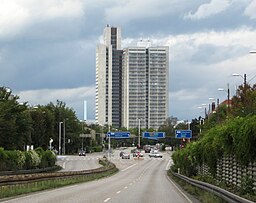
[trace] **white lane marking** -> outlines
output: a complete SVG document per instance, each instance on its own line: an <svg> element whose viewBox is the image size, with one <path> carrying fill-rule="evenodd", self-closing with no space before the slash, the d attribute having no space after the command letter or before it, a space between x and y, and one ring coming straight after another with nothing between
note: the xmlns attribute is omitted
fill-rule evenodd
<svg viewBox="0 0 256 203"><path fill-rule="evenodd" d="M106 202L110 200L112 198L108 198L103 201Z"/></svg>
<svg viewBox="0 0 256 203"><path fill-rule="evenodd" d="M116 193L118 194L122 191L118 191Z"/></svg>
<svg viewBox="0 0 256 203"><path fill-rule="evenodd" d="M122 170L123 171L125 171L129 169L130 168L134 167L134 166L138 164L134 164Z"/></svg>
<svg viewBox="0 0 256 203"><path fill-rule="evenodd" d="M124 189L127 189L129 187L125 186Z"/></svg>
<svg viewBox="0 0 256 203"><path fill-rule="evenodd" d="M170 159L166 167L166 170L169 170L171 162L171 161Z"/></svg>

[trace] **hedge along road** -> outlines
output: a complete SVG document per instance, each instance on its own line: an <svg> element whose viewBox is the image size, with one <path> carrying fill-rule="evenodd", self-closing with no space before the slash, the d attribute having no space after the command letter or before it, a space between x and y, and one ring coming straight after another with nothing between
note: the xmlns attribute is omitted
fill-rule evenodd
<svg viewBox="0 0 256 203"><path fill-rule="evenodd" d="M94 169L102 167L103 166L99 164L99 159L103 157L103 153L92 153L90 154L86 154L86 156L70 155L57 156L57 165L61 166L62 168L63 169L59 172L68 171L78 171Z"/></svg>

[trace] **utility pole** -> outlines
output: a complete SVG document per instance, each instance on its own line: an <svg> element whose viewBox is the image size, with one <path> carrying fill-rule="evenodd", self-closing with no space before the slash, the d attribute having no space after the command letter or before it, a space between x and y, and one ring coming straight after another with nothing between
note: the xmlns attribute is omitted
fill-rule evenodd
<svg viewBox="0 0 256 203"><path fill-rule="evenodd" d="M244 74L244 87L246 87L246 74Z"/></svg>
<svg viewBox="0 0 256 203"><path fill-rule="evenodd" d="M138 128L139 126L138 133L138 145L140 149L140 118L139 120L139 124Z"/></svg>
<svg viewBox="0 0 256 203"><path fill-rule="evenodd" d="M229 82L227 86L228 86L227 95L228 93L228 115L230 111L230 93Z"/></svg>
<svg viewBox="0 0 256 203"><path fill-rule="evenodd" d="M110 161L110 146L111 148L110 141L111 141L110 138L110 134L107 135L109 136L108 139L108 161ZM108 132L110 133L110 125L108 125Z"/></svg>
<svg viewBox="0 0 256 203"><path fill-rule="evenodd" d="M59 153L58 151L59 155L61 155L61 124L64 122L59 122Z"/></svg>

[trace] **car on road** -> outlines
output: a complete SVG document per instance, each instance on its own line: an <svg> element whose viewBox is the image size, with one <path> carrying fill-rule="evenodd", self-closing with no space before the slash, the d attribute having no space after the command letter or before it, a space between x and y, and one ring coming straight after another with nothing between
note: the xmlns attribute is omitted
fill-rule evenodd
<svg viewBox="0 0 256 203"><path fill-rule="evenodd" d="M162 158L163 156L160 152L156 151L152 151L151 153L150 151L149 157L152 158L152 157L157 158Z"/></svg>
<svg viewBox="0 0 256 203"><path fill-rule="evenodd" d="M124 153L122 150L119 155L121 156L119 157L122 157Z"/></svg>
<svg viewBox="0 0 256 203"><path fill-rule="evenodd" d="M143 157L144 156L142 152L138 150L135 150L133 153L133 157Z"/></svg>
<svg viewBox="0 0 256 203"><path fill-rule="evenodd" d="M80 150L82 151L79 151L79 156L86 156L86 152L84 150Z"/></svg>
<svg viewBox="0 0 256 203"><path fill-rule="evenodd" d="M122 158L123 159L130 159L130 154L128 153L123 153Z"/></svg>

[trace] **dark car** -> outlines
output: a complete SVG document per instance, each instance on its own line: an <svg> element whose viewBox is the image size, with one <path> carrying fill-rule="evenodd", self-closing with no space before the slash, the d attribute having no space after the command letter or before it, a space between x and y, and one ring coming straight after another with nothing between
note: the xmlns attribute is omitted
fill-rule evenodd
<svg viewBox="0 0 256 203"><path fill-rule="evenodd" d="M124 153L122 150L119 155L121 156L119 157L122 157Z"/></svg>
<svg viewBox="0 0 256 203"><path fill-rule="evenodd" d="M86 152L83 150L79 152L79 156L86 156Z"/></svg>

